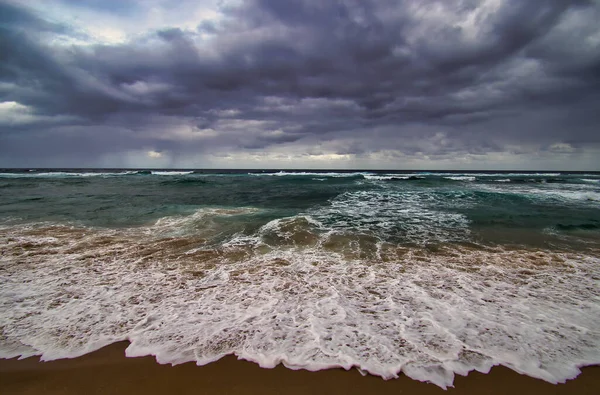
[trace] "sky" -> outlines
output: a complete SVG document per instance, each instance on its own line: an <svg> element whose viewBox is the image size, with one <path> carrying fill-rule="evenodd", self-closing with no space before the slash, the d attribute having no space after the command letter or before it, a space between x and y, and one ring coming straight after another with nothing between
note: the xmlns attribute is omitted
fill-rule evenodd
<svg viewBox="0 0 600 395"><path fill-rule="evenodd" d="M600 0L177 0L0 0L0 167L282 168L329 169L462 169L600 170Z"/></svg>

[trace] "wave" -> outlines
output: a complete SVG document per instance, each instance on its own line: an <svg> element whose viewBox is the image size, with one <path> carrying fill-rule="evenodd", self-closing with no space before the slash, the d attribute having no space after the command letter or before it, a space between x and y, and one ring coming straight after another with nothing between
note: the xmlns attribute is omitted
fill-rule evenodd
<svg viewBox="0 0 600 395"><path fill-rule="evenodd" d="M329 235L336 243L287 243L280 248L244 240L240 233L219 246L205 245L201 237L149 237L144 229L105 230L58 226L0 227L0 241L4 247L0 311L4 334L0 341L0 358L39 355L45 360L76 357L121 340L131 340L126 356L154 355L159 363L176 364L191 361L203 366L230 353L268 368L281 364L294 369L354 368L388 379L402 374L446 388L452 385L455 373L464 375L473 370L487 373L493 365L505 365L519 372L557 384L578 375L580 366L600 363L600 305L591 302L600 298L596 280L600 274L600 256L524 249L484 249L446 244L434 250L420 247L406 248L375 240L348 240L326 229L328 225L302 216L267 223L255 236L288 238L307 229ZM346 256L339 245L349 248ZM372 254L364 255L375 244Z"/></svg>
<svg viewBox="0 0 600 395"><path fill-rule="evenodd" d="M253 176L275 176L280 177L284 176L301 177L305 176L318 177L332 177L336 178L347 177L357 177L362 176L367 173L359 172L346 173L338 172L291 172L279 171L281 172L269 173L248 173L248 175Z"/></svg>
<svg viewBox="0 0 600 395"><path fill-rule="evenodd" d="M476 177L472 176L451 176L449 177L443 177L446 179L457 181L467 181L471 182L476 180Z"/></svg>
<svg viewBox="0 0 600 395"><path fill-rule="evenodd" d="M152 225L144 229L145 234L153 237L158 236L199 236L207 240L222 235L226 229L226 225L215 223L215 219L256 214L262 210L252 207L239 207L235 208L217 207L197 209L191 214L184 214L164 217L159 219ZM228 223L235 234L238 222L234 221L229 221Z"/></svg>
<svg viewBox="0 0 600 395"><path fill-rule="evenodd" d="M417 176L413 174L384 174L380 175L368 174L363 174L363 177L368 180L383 181L394 181L409 180L426 179L422 176Z"/></svg>
<svg viewBox="0 0 600 395"><path fill-rule="evenodd" d="M547 190L543 191L536 191L536 195L540 198L550 198L558 200L569 201L575 201L593 203L600 202L600 192L576 190Z"/></svg>
<svg viewBox="0 0 600 395"><path fill-rule="evenodd" d="M133 170L131 171L107 172L65 172L61 171L53 172L31 172L23 173L25 172L11 173L0 173L0 178L34 178L38 177L43 178L51 178L56 177L56 178L79 177L108 177L134 175L148 175L171 176L179 176L193 174L195 171L164 171L142 170Z"/></svg>
<svg viewBox="0 0 600 395"><path fill-rule="evenodd" d="M590 183L596 183L600 182L600 179L585 179L569 177L561 178L534 178L520 177L516 178L509 178L493 179L488 181L497 182L500 182L518 184L569 184ZM485 178L480 178L480 181L487 181ZM453 179L459 177L448 177Z"/></svg>
<svg viewBox="0 0 600 395"><path fill-rule="evenodd" d="M368 175L366 174L362 176L367 180L376 181L393 181L391 182L400 181L411 181L424 180L428 177L416 175L404 175L400 174L396 175L397 174L387 175Z"/></svg>
<svg viewBox="0 0 600 395"><path fill-rule="evenodd" d="M512 183L567 183L571 181L567 179L555 178L511 178L510 181Z"/></svg>
<svg viewBox="0 0 600 395"><path fill-rule="evenodd" d="M167 176L177 176L193 174L195 172L193 171L151 171L150 173L154 175Z"/></svg>
<svg viewBox="0 0 600 395"><path fill-rule="evenodd" d="M59 178L74 177L100 177L119 176L137 174L140 172L132 171L125 171L123 172L47 172L35 173L31 172L27 173L0 173L0 178L38 178L36 177L45 178L51 178L55 177Z"/></svg>
<svg viewBox="0 0 600 395"><path fill-rule="evenodd" d="M582 230L593 230L600 229L600 222L596 221L592 221L592 222L581 223L577 224L557 224L556 227L557 229L565 231Z"/></svg>
<svg viewBox="0 0 600 395"><path fill-rule="evenodd" d="M487 177L559 177L563 176L563 173L546 173L524 172L526 173L518 172L513 173L505 172L498 173L472 172L420 172L412 174L435 176L441 177L452 176L480 177L484 178Z"/></svg>
<svg viewBox="0 0 600 395"><path fill-rule="evenodd" d="M510 183L506 182L501 184L495 184L491 183L483 184L477 184L478 189L504 195L518 195L529 200L534 201L552 203L559 203L580 204L597 206L597 202L600 202L600 191L592 185L579 183L569 184L557 183L559 184L529 183Z"/></svg>
<svg viewBox="0 0 600 395"><path fill-rule="evenodd" d="M421 192L407 191L359 191L344 193L331 200L329 205L309 210L307 214L331 231L352 232L373 236L380 240L423 245L452 241L466 241L470 233L468 219L462 214L453 212L451 207L444 203L444 208L439 206L435 196L426 191Z"/></svg>
<svg viewBox="0 0 600 395"><path fill-rule="evenodd" d="M407 179L408 177L409 176L405 176L385 175L378 175L367 174L363 175L363 177L368 180L375 180L379 181L382 180L390 180L394 178L400 178Z"/></svg>

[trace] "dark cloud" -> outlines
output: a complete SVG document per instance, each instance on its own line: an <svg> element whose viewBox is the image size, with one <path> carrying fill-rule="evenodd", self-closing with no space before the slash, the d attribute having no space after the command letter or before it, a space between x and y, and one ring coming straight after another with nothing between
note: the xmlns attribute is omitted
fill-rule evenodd
<svg viewBox="0 0 600 395"><path fill-rule="evenodd" d="M37 16L30 10L8 3L0 3L0 28L2 28L4 33L21 30L31 29L35 31L48 31L58 33L64 33L69 31L68 26L54 22L44 20Z"/></svg>
<svg viewBox="0 0 600 395"><path fill-rule="evenodd" d="M391 150L400 155L423 155L433 161L459 155L498 153L556 152L570 156L564 160L576 161L578 151L600 149L599 119L600 89L600 6L594 1L416 1L306 1L253 0L237 6L220 5L220 20L199 20L195 29L169 26L141 32L120 43L56 43L56 37L86 39L76 28L44 19L40 13L13 3L0 3L0 99L7 104L3 110L8 120L0 121L0 157L31 156L31 164L36 158L71 155L84 166L113 153L152 149L179 157L225 152L245 154L262 151L363 156ZM75 6L132 18L143 3L125 6L89 0ZM31 144L46 143L45 149L31 149Z"/></svg>
<svg viewBox="0 0 600 395"><path fill-rule="evenodd" d="M139 11L139 7L136 2L119 0L60 0L60 2L67 6L76 7L89 8L93 10L97 10L109 13L131 15Z"/></svg>

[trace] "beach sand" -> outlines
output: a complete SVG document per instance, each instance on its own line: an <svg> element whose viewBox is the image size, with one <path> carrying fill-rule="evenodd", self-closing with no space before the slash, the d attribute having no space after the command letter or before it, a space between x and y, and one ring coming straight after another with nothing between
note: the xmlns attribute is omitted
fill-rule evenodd
<svg viewBox="0 0 600 395"><path fill-rule="evenodd" d="M467 377L457 376L454 383L454 388L444 391L435 385L416 381L402 375L399 379L385 381L379 377L369 376L364 377L356 370L333 369L315 372L301 370L295 371L279 366L274 369L262 369L258 365L229 356L206 366L199 367L192 363L174 366L157 364L153 357L126 358L124 352L128 342L121 342L106 347L93 353L77 358L40 363L39 358L0 360L0 394L7 394L166 394L308 394L312 393L339 394L500 394L600 394L600 366L587 367L579 377L564 384L555 385L520 374L503 367L495 367L488 375L472 372Z"/></svg>

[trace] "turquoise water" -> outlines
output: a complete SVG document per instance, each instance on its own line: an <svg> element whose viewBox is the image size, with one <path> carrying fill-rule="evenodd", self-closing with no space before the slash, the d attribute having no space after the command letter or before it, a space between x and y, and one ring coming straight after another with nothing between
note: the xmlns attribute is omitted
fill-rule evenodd
<svg viewBox="0 0 600 395"><path fill-rule="evenodd" d="M39 355L49 359L78 356L115 341L130 339L129 356L154 354L161 363L195 361L202 365L230 353L268 367L281 363L294 368L320 369L342 365L387 378L403 373L444 387L452 384L454 374L476 369L484 372L497 363L554 383L576 376L580 366L600 362L600 173L299 171L13 170L0 170L0 302L0 357Z"/></svg>
<svg viewBox="0 0 600 395"><path fill-rule="evenodd" d="M263 173L242 171L225 173L150 171L42 171L0 172L0 220L21 223L46 221L96 227L122 227L147 225L163 217L192 214L198 209L215 207L224 208L251 207L259 210L245 217L239 227L232 227L231 232L251 233L257 228L274 219L309 213L317 216L328 226L351 232L366 231L383 240L403 244L433 244L446 240L475 242L487 244L510 243L568 247L570 242L580 249L579 236L591 242L600 236L600 174L536 173L436 173L311 172ZM441 238L430 232L441 227L454 235ZM435 221L426 221L428 215L434 216Z"/></svg>

